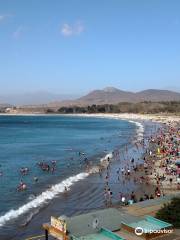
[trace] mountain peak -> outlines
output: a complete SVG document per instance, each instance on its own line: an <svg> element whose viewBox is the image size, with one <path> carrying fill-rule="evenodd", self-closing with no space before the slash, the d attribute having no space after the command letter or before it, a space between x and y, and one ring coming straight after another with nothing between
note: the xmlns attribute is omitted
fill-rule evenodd
<svg viewBox="0 0 180 240"><path fill-rule="evenodd" d="M102 90L105 92L111 92L111 93L119 91L119 89L112 87L107 87Z"/></svg>

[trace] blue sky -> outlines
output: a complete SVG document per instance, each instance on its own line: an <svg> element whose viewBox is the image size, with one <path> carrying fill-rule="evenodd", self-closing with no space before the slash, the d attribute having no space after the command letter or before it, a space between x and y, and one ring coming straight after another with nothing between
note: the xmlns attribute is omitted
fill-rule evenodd
<svg viewBox="0 0 180 240"><path fill-rule="evenodd" d="M149 88L165 88L169 87L180 88L180 0L151 0L147 1L143 0L42 0L0 0L0 94L5 93L10 93L44 91L48 91L56 93L84 93L90 90L103 88L107 86L112 86L127 90L136 91Z"/></svg>

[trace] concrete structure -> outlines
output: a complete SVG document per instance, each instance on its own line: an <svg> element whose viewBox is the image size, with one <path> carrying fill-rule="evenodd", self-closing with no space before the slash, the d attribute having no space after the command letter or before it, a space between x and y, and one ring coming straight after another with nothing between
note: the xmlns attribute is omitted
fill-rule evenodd
<svg viewBox="0 0 180 240"><path fill-rule="evenodd" d="M44 224L43 226L46 232L46 240L48 239L48 234L60 240L90 240L94 239L98 240L113 239L137 240L142 239L142 236L147 239L150 239L148 234L140 236L135 234L135 228L139 226L143 228L145 233L147 226L151 226L153 230L164 229L172 229L172 225L159 220L152 217L158 209L159 210L163 205L163 204L168 202L175 196L179 196L179 194L174 195L168 196L163 197L136 203L130 206L118 208L108 208L83 214L76 216L71 217L61 216L53 226L49 224ZM178 239L179 233L173 233L165 235L160 239ZM158 237L162 234L151 234L150 238L153 237ZM145 217L147 214L152 216Z"/></svg>

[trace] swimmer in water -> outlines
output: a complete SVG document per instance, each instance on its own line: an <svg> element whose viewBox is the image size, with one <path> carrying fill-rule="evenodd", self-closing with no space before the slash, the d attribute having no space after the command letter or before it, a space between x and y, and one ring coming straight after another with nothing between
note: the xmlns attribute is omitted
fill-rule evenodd
<svg viewBox="0 0 180 240"><path fill-rule="evenodd" d="M55 160L53 160L51 161L52 165L54 165L55 166L57 161Z"/></svg>
<svg viewBox="0 0 180 240"><path fill-rule="evenodd" d="M34 182L38 182L38 177L34 177L33 180L34 178Z"/></svg>
<svg viewBox="0 0 180 240"><path fill-rule="evenodd" d="M64 191L67 192L68 190L66 186L65 185Z"/></svg>
<svg viewBox="0 0 180 240"><path fill-rule="evenodd" d="M21 179L19 186L17 187L17 191L23 191L27 189L27 185L26 184L22 182L22 181Z"/></svg>

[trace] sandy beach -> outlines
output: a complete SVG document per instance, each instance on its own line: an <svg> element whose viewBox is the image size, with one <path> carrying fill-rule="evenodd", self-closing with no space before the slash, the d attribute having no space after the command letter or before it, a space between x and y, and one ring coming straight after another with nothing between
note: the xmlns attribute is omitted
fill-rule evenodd
<svg viewBox="0 0 180 240"><path fill-rule="evenodd" d="M180 122L180 116L176 115L156 114L146 114L122 113L123 114L117 113L118 114L114 113L103 114L101 113L95 114L91 113L93 114L74 114L77 116L94 117L102 117L118 119L135 120L141 120L139 121L149 120L153 122L165 123L172 122ZM71 115L70 113L69 115Z"/></svg>
<svg viewBox="0 0 180 240"><path fill-rule="evenodd" d="M150 181L153 185L157 185L157 179L159 179L159 176L163 176L167 178L166 179L160 183L158 181L158 184L161 184L161 189L162 187L163 194L170 194L175 193L180 190L180 183L175 174L167 173L166 171L165 164L163 164L167 157L172 157L171 166L172 169L176 169L175 162L179 157L178 153L177 152L177 156L170 156L167 154L157 154L157 152L158 146L156 145L154 150L154 154L153 154L152 143L150 146L150 151L151 149L153 155L149 157L146 153L146 155L148 158L147 162L149 167L152 166L152 169L151 174L148 175ZM164 140L163 144L165 144L165 142L166 138L171 137L172 137L172 133L170 133L170 131L173 127L175 129L173 133L176 136L177 140L177 145L179 149L179 138L180 116L159 115L141 114L113 114L105 115L101 114L96 115L96 114L92 116L108 117L118 119L135 120L139 121L149 120L153 122L156 122L165 124L165 128L164 126L159 134L163 135L163 134L167 136L165 137L164 135ZM169 139L170 144L171 144L171 140Z"/></svg>

